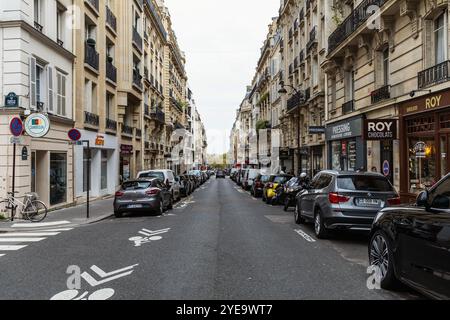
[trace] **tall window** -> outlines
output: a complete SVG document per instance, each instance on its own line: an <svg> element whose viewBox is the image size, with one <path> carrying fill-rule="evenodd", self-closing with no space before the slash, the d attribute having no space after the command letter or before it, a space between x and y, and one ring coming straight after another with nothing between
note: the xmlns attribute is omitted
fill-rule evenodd
<svg viewBox="0 0 450 320"><path fill-rule="evenodd" d="M36 102L38 103L38 107L40 102L43 102L44 77L44 67L38 64L36 64Z"/></svg>
<svg viewBox="0 0 450 320"><path fill-rule="evenodd" d="M345 85L346 95L346 99L347 103L349 101L354 100L354 71L346 71L345 74Z"/></svg>
<svg viewBox="0 0 450 320"><path fill-rule="evenodd" d="M111 93L107 92L106 95L106 115L108 119L114 119L114 114L113 116L114 111L113 104L113 97L114 97Z"/></svg>
<svg viewBox="0 0 450 320"><path fill-rule="evenodd" d="M34 0L34 21L38 23L39 25L41 22L41 16L40 12L41 8L41 0Z"/></svg>
<svg viewBox="0 0 450 320"><path fill-rule="evenodd" d="M107 170L108 162L108 151L106 150L101 150L101 189L103 190L107 189L108 185L108 180L107 178L108 174Z"/></svg>
<svg viewBox="0 0 450 320"><path fill-rule="evenodd" d="M58 2L57 13L57 39L60 41L64 41L65 20L64 17L66 9L61 5Z"/></svg>
<svg viewBox="0 0 450 320"><path fill-rule="evenodd" d="M447 13L445 12L435 19L434 24L434 30L435 52L435 63L438 64L446 61L446 35Z"/></svg>
<svg viewBox="0 0 450 320"><path fill-rule="evenodd" d="M389 48L387 48L383 50L383 78L384 84L385 86L389 84L389 76L390 72L389 67Z"/></svg>
<svg viewBox="0 0 450 320"><path fill-rule="evenodd" d="M66 75L62 74L61 72L57 72L57 113L62 116L66 116Z"/></svg>

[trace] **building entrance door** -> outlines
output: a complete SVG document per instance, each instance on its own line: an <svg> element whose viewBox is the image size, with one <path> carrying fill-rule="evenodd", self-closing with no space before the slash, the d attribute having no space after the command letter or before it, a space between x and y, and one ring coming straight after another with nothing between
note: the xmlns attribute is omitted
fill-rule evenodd
<svg viewBox="0 0 450 320"><path fill-rule="evenodd" d="M381 164L380 162L381 173L386 176L393 185L394 185L393 165L393 144L392 140L382 140L384 141L380 141L380 152L381 150L380 158Z"/></svg>

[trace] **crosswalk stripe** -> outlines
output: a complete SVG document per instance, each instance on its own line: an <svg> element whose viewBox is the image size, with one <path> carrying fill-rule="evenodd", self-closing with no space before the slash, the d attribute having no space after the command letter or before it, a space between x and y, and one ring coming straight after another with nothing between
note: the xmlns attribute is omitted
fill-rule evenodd
<svg viewBox="0 0 450 320"><path fill-rule="evenodd" d="M26 245L0 245L0 251L16 251L24 248L28 246Z"/></svg>
<svg viewBox="0 0 450 320"><path fill-rule="evenodd" d="M12 227L15 228L32 228L47 227L61 225L66 224L70 224L70 222L68 221L54 221L56 222L37 223L18 223L13 225Z"/></svg>
<svg viewBox="0 0 450 320"><path fill-rule="evenodd" d="M44 240L47 238L0 238L0 243L13 242L39 242Z"/></svg>
<svg viewBox="0 0 450 320"><path fill-rule="evenodd" d="M60 232L73 230L73 228L60 228L58 229L50 229L42 230L38 230L36 231L43 232Z"/></svg>
<svg viewBox="0 0 450 320"><path fill-rule="evenodd" d="M12 233L0 234L0 238L9 237L39 237L54 236L59 234L61 232L24 232L22 233Z"/></svg>
<svg viewBox="0 0 450 320"><path fill-rule="evenodd" d="M0 254L0 257L4 256L6 254Z"/></svg>

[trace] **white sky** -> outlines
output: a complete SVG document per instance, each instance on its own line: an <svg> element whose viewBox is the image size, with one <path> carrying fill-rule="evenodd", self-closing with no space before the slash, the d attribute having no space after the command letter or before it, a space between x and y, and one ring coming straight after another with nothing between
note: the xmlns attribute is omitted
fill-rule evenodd
<svg viewBox="0 0 450 320"><path fill-rule="evenodd" d="M189 79L189 83L207 131L208 139L208 153L222 153L227 151L229 147L229 133L236 115L236 111L245 96L246 86L251 84L262 45L267 33L271 18L277 16L280 0L165 0L166 5L169 9L172 19L173 27L177 36L180 47L186 54L187 63L186 67Z"/></svg>

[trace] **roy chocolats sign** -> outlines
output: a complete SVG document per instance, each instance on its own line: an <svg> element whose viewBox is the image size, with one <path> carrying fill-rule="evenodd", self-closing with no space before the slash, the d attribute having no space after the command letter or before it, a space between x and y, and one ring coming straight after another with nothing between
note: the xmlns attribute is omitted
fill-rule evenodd
<svg viewBox="0 0 450 320"><path fill-rule="evenodd" d="M364 122L364 140L388 140L397 139L397 120L393 119L366 119Z"/></svg>

